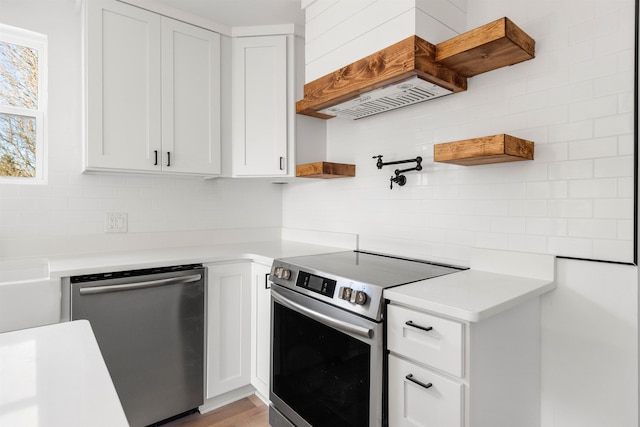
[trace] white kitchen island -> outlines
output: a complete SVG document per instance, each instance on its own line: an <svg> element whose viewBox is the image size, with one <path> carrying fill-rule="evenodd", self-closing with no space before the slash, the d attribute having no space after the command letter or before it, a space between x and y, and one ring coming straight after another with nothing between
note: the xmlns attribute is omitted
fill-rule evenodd
<svg viewBox="0 0 640 427"><path fill-rule="evenodd" d="M0 426L41 427L128 427L129 425L88 321L80 320L0 334Z"/></svg>

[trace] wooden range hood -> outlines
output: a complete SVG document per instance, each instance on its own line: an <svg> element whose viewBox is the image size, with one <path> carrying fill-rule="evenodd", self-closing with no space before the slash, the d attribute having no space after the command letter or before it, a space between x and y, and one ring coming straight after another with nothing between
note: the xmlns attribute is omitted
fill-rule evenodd
<svg viewBox="0 0 640 427"><path fill-rule="evenodd" d="M505 17L435 45L416 36L412 36L309 83L304 85L304 98L296 103L296 113L323 119L332 118L336 115L357 119L420 102L446 94L467 90L467 78L489 71L535 58L535 41L511 21ZM417 88L418 95L403 96L410 87L415 86L408 80L417 78L433 88ZM381 102L375 102L376 97L384 96ZM338 113L329 109L348 110Z"/></svg>

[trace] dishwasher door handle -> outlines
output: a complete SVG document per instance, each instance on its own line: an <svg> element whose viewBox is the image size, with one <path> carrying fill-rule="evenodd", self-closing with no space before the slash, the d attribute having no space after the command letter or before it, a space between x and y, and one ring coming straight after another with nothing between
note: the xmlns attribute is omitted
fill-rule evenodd
<svg viewBox="0 0 640 427"><path fill-rule="evenodd" d="M200 274L193 274L195 275L181 276L172 278L162 279L140 282L129 283L116 285L110 285L79 288L80 295L90 295L114 292L126 291L178 284L186 284L201 281L202 275Z"/></svg>

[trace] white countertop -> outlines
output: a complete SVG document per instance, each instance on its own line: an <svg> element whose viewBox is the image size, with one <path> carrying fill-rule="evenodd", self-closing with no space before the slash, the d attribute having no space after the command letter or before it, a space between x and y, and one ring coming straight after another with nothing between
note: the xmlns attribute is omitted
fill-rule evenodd
<svg viewBox="0 0 640 427"><path fill-rule="evenodd" d="M0 426L41 427L129 427L128 423L88 321L82 320L22 330L0 334Z"/></svg>
<svg viewBox="0 0 640 427"><path fill-rule="evenodd" d="M500 312L516 306L529 299L538 296L555 288L555 282L545 279L538 279L474 270L467 270L386 290L383 297L395 302L450 317L470 322L478 322Z"/></svg>
<svg viewBox="0 0 640 427"><path fill-rule="evenodd" d="M276 258L351 250L339 247L319 245L283 240L274 241L252 242L176 248L166 248L162 249L112 253L105 253L63 257L53 257L49 259L49 275L53 278L92 273L128 270L193 263L212 263L239 260L253 261L269 265Z"/></svg>
<svg viewBox="0 0 640 427"><path fill-rule="evenodd" d="M435 278L385 290L384 297L394 302L469 322L477 322L514 307L528 300L539 296L555 288L555 259L552 255L474 248L471 255L471 269Z"/></svg>

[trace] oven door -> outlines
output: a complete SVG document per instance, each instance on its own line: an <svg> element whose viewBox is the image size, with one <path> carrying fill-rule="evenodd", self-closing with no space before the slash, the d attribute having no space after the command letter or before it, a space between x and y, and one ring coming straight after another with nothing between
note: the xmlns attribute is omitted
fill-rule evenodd
<svg viewBox="0 0 640 427"><path fill-rule="evenodd" d="M272 291L271 345L272 349L270 399L272 403L270 410L270 421L272 426L323 427L366 427L382 425L383 350L382 345L382 324L369 320L296 292L274 285Z"/></svg>

